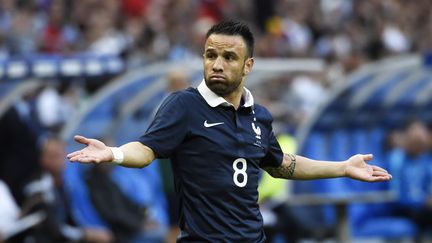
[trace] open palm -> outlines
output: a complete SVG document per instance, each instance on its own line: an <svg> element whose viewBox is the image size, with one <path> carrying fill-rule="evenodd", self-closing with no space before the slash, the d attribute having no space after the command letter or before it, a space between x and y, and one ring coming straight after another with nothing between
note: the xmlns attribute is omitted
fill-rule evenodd
<svg viewBox="0 0 432 243"><path fill-rule="evenodd" d="M358 180L370 182L386 181L391 179L392 177L386 170L380 167L367 164L368 161L372 160L373 156L370 154L365 155L357 154L348 159L346 168L345 173L347 177Z"/></svg>
<svg viewBox="0 0 432 243"><path fill-rule="evenodd" d="M67 155L68 159L73 162L94 163L107 162L112 161L113 155L110 149L102 142L98 140L88 138L78 135L73 138L77 142L86 145L86 147L80 150L71 153Z"/></svg>

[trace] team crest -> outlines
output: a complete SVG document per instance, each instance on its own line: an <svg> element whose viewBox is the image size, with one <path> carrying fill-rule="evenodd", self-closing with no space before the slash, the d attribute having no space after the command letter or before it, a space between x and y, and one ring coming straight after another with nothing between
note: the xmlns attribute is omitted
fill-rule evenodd
<svg viewBox="0 0 432 243"><path fill-rule="evenodd" d="M252 127L256 135L257 140L258 139L261 139L261 130L259 126L255 125L256 124L252 122L251 125L252 123Z"/></svg>

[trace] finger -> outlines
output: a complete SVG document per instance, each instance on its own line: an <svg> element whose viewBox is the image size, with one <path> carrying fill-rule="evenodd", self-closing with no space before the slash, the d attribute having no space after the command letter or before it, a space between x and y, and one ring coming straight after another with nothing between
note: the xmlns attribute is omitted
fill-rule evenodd
<svg viewBox="0 0 432 243"><path fill-rule="evenodd" d="M370 181L371 182L379 182L391 180L391 176L375 176L377 177L372 177Z"/></svg>
<svg viewBox="0 0 432 243"><path fill-rule="evenodd" d="M74 162L81 162L79 161L81 156L79 155L75 155L77 156L71 156L69 159L69 161Z"/></svg>
<svg viewBox="0 0 432 243"><path fill-rule="evenodd" d="M374 170L379 171L380 171L388 173L388 171L383 168L378 166L372 165L373 170L376 171Z"/></svg>
<svg viewBox="0 0 432 243"><path fill-rule="evenodd" d="M375 176L390 176L387 172L379 171L373 171L372 175Z"/></svg>
<svg viewBox="0 0 432 243"><path fill-rule="evenodd" d="M75 141L79 143L87 145L89 144L89 140L85 137L80 135L75 135L74 138Z"/></svg>
<svg viewBox="0 0 432 243"><path fill-rule="evenodd" d="M70 158L70 161L74 162L89 163L99 163L100 161L100 159L96 158L96 157L84 155L81 154Z"/></svg>
<svg viewBox="0 0 432 243"><path fill-rule="evenodd" d="M79 151L75 151L73 152L68 154L67 157L68 158L70 159L71 158L81 154L83 152Z"/></svg>
<svg viewBox="0 0 432 243"><path fill-rule="evenodd" d="M88 156L82 153L79 153L75 155L70 157L69 160L73 162L84 162L82 161L88 158Z"/></svg>
<svg viewBox="0 0 432 243"><path fill-rule="evenodd" d="M369 161L373 159L373 155L371 154L367 154L363 155L363 160L365 161Z"/></svg>

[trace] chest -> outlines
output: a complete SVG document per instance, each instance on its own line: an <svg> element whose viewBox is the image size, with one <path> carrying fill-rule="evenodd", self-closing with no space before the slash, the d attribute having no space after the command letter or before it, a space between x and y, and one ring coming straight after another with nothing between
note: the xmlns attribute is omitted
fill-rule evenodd
<svg viewBox="0 0 432 243"><path fill-rule="evenodd" d="M233 109L216 107L211 109L198 109L191 114L192 124L190 131L190 137L197 144L207 153L222 153L228 156L237 157L243 157L253 159L258 159L263 157L268 148L269 130L270 125L268 124L251 110L247 110L237 111Z"/></svg>
<svg viewBox="0 0 432 243"><path fill-rule="evenodd" d="M253 192L256 190L260 171L260 165L269 150L269 141L271 130L270 122L266 122L264 118L250 110L242 110L238 111L226 108L204 106L196 108L190 112L187 118L189 125L187 135L180 148L174 167L175 174L187 184L199 191L203 190L214 193L222 193L228 190L233 190L237 193Z"/></svg>

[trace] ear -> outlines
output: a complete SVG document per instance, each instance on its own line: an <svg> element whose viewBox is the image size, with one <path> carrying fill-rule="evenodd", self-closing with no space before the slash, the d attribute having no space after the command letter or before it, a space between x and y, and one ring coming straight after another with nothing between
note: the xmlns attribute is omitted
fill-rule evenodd
<svg viewBox="0 0 432 243"><path fill-rule="evenodd" d="M249 74L252 69L254 63L254 59L251 57L249 58L245 61L245 63L243 72L243 76L245 76Z"/></svg>

